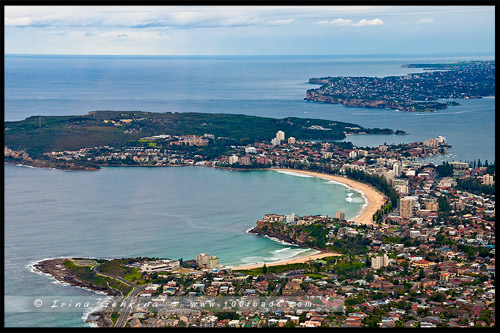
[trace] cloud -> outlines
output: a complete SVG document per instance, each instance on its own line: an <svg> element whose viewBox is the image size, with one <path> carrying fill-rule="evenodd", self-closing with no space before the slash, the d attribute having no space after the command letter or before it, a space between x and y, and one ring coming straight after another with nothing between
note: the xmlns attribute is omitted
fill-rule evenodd
<svg viewBox="0 0 500 333"><path fill-rule="evenodd" d="M339 18L334 20L333 20L329 22L330 24L342 26L348 26L353 24L352 20L345 19Z"/></svg>
<svg viewBox="0 0 500 333"><path fill-rule="evenodd" d="M97 37L97 34L90 32L86 32L84 35L84 37Z"/></svg>
<svg viewBox="0 0 500 333"><path fill-rule="evenodd" d="M286 25L291 23L295 20L292 18L288 19L280 19L269 21L268 23L272 25Z"/></svg>
<svg viewBox="0 0 500 333"><path fill-rule="evenodd" d="M31 24L32 22L31 18L27 16L19 17L13 17L15 18L7 17L6 15L4 23L5 26L27 26Z"/></svg>
<svg viewBox="0 0 500 333"><path fill-rule="evenodd" d="M367 26L382 25L383 23L384 22L380 19L376 18L372 20L363 19L358 22L358 23L352 25L355 26Z"/></svg>
<svg viewBox="0 0 500 333"><path fill-rule="evenodd" d="M324 25L349 26L371 26L382 25L383 23L382 19L376 18L372 20L366 19L362 19L356 23L349 19L347 19L338 18L330 21L319 21L316 23Z"/></svg>
<svg viewBox="0 0 500 333"><path fill-rule="evenodd" d="M238 17L233 17L225 19L220 20L218 19L214 20L208 27L220 26L227 27L235 27L248 26L257 25L263 22L263 19L257 17L247 16L236 16Z"/></svg>
<svg viewBox="0 0 500 333"><path fill-rule="evenodd" d="M275 26L295 24L303 20L326 20L335 15L361 15L360 19L370 12L377 12L378 7L348 6L131 6L37 6L5 6L5 26L23 27L65 27L78 28L82 27L103 28L132 28L137 29L160 28L191 29L202 28L267 26ZM370 20L356 23L351 20L339 18L331 21L324 21L323 24L330 24L343 26L369 25Z"/></svg>
<svg viewBox="0 0 500 333"><path fill-rule="evenodd" d="M279 25L292 23L293 19L281 19L278 12L268 13L265 8L210 6L206 7L200 6L190 6L184 7L178 6L112 7L75 6L61 7L57 6L49 7L28 6L24 8L17 6L7 6L5 10L5 25L15 27L68 27L77 28L82 27L105 28L135 28L139 29L161 27L183 29L229 27L257 26L264 24Z"/></svg>
<svg viewBox="0 0 500 333"><path fill-rule="evenodd" d="M115 36L119 38L122 37L129 37L129 35L125 34L118 34Z"/></svg>
<svg viewBox="0 0 500 333"><path fill-rule="evenodd" d="M433 24L435 23L434 19L430 18L422 18L415 22L415 24Z"/></svg>

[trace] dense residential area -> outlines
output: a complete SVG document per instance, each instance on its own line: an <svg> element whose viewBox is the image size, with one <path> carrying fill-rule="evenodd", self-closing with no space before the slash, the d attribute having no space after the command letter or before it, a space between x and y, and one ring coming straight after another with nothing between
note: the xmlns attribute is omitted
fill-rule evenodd
<svg viewBox="0 0 500 333"><path fill-rule="evenodd" d="M208 159L217 157L234 145L245 146L254 142L267 142L278 131L285 131L290 136L302 140L341 140L352 134L389 134L405 135L404 131L385 128L367 128L351 123L320 119L289 117L281 119L237 114L175 112L111 111L91 111L87 115L71 116L32 116L20 121L6 121L4 129L4 146L18 154L5 154L8 162L20 160L24 163L39 163L50 164L57 168L71 163L63 163L59 160L47 158L47 153L66 151L77 151L81 149L106 146L124 150L131 147L160 148L174 150L190 151L186 146L199 148L207 144L207 140L212 140L201 155ZM98 167L98 165L75 159L72 163L75 167L84 166Z"/></svg>
<svg viewBox="0 0 500 333"><path fill-rule="evenodd" d="M381 78L375 77L334 77L310 78L309 83L323 85L319 88L308 90L306 94L306 100L350 106L396 109L400 111L417 112L433 111L459 104L452 101L439 101L439 99L471 99L494 95L495 89L495 61L471 61L448 64L414 64L402 66L412 68L424 68L427 72L417 73L411 73L404 76L390 76Z"/></svg>
<svg viewBox="0 0 500 333"><path fill-rule="evenodd" d="M414 143L388 146L384 145L374 148L357 149L350 142L299 140L289 136L285 141L283 131L278 131L276 137L267 142L263 140L245 145L228 144L229 138L221 137L216 137L212 134L179 136L166 134L139 138L134 146L114 147L108 145L74 150L55 151L43 153L48 159L68 162L85 163L104 166L120 165L153 166L170 166L189 165L226 167L247 169L267 167L316 168L328 166L335 168L345 167L350 168L352 163L357 166L377 167L398 157L413 160L420 157L427 157L443 154L448 146L442 137ZM4 154L18 158L22 153L6 148Z"/></svg>
<svg viewBox="0 0 500 333"><path fill-rule="evenodd" d="M58 159L82 159L106 165L148 165L152 166L189 165L231 168L235 170L273 167L312 170L330 174L339 174L371 185L387 197L387 203L373 216L374 224L359 224L345 219L345 213L339 210L335 217L323 215L305 216L266 214L251 232L276 238L299 246L334 252L338 255L296 264L272 265L249 269L222 266L215 254L203 254L189 260L143 259L138 258L117 260L121 268L107 271L127 281L128 286L123 295L135 290L134 298L148 304L131 314L106 309L98 313L100 326L159 327L175 326L220 327L489 327L495 326L495 165L486 161L448 162L438 165L421 162L420 158L446 153L446 138L441 136L416 143L359 148L343 142L317 142L296 140L279 130L271 141L231 146L231 150L211 159L206 159L206 149L220 140L209 134L178 136L161 135L141 138L142 145L119 150L109 146L47 153ZM72 272L75 266L65 264L66 269ZM199 305L200 299L213 302ZM102 262L98 270L105 273Z"/></svg>

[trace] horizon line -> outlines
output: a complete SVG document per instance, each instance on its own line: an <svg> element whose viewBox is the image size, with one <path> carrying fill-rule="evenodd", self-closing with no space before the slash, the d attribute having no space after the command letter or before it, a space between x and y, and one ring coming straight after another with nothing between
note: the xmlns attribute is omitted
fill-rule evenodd
<svg viewBox="0 0 500 333"><path fill-rule="evenodd" d="M293 57L304 56L310 56L314 57L321 56L342 57L353 56L467 56L471 55L484 56L491 56L495 57L495 52L454 52L450 53L379 53L336 54L81 54L59 53L4 53L4 56L100 56L107 57L111 56L122 57L131 57L129 56L138 57L257 57L261 56L266 57L278 57L289 56Z"/></svg>

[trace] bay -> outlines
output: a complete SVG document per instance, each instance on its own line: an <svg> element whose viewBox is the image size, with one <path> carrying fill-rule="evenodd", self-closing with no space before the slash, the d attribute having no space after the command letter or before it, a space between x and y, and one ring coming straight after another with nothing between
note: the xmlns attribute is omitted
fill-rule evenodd
<svg viewBox="0 0 500 333"><path fill-rule="evenodd" d="M155 168L138 167L106 168L96 172L63 171L52 169L39 169L5 164L5 294L10 296L71 295L89 295L88 291L52 284L52 278L31 273L29 264L45 258L72 256L110 258L143 256L193 259L202 252L218 256L222 264L230 266L260 262L269 262L317 252L246 233L267 213L306 215L319 214L335 216L336 211L343 210L348 218L355 218L365 202L361 194L346 187L320 178L298 176L271 171L234 172L225 170L201 167ZM81 313L43 313L54 320L49 322L33 313L6 313L6 326L70 325L82 326ZM348 193L353 193L351 202L347 201Z"/></svg>
<svg viewBox="0 0 500 333"><path fill-rule="evenodd" d="M189 259L201 252L217 255L223 264L232 265L292 257L306 250L245 233L266 213L324 214L333 215L341 208L352 219L364 202L355 191L352 204L345 200L348 189L322 180L263 171L237 172L196 167L170 168L105 168L97 172L76 172L5 165L5 240L4 265L5 295L94 295L89 291L56 284L49 278L30 271L29 264L44 258L64 256L93 256L98 257L155 256ZM376 76L401 75L422 70L400 66L409 63L430 63L469 60L489 60L495 57L403 57L267 56L243 57L39 56L5 55L5 120L20 120L33 115L74 115L96 110L139 110L157 112L206 112L237 113L279 118L291 116L328 119L355 123L367 127L385 127L405 130L409 136L351 136L346 139L360 146L419 141L442 134L452 146L448 159L494 161L494 142L495 98L457 101L462 105L433 113L414 113L347 107L303 101L305 91L317 86L307 84L308 78L328 76ZM82 313L61 314L5 313L5 326L83 326Z"/></svg>

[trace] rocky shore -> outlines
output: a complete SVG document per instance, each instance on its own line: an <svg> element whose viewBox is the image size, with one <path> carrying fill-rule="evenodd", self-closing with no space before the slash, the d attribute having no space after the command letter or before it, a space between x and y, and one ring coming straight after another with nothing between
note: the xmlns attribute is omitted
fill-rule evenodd
<svg viewBox="0 0 500 333"><path fill-rule="evenodd" d="M109 318L110 312L110 311L105 309L101 309L91 313L86 320L87 323L91 323L97 326L98 327L113 327L113 321Z"/></svg>
<svg viewBox="0 0 500 333"><path fill-rule="evenodd" d="M29 154L22 150L16 151L4 146L4 162L11 164L20 164L25 166L29 166L39 168L52 168L64 170L80 170L91 171L98 170L101 168L98 166L93 166L79 165L73 162L50 159L49 160L41 159L35 159L29 156Z"/></svg>
<svg viewBox="0 0 500 333"><path fill-rule="evenodd" d="M97 286L89 282L77 278L73 272L67 269L64 265L65 258L61 258L59 259L49 259L38 262L34 266L35 270L49 275L61 283L66 283L70 285L85 288L97 292L102 292L109 296L120 296L118 291L115 290L108 287L103 287ZM98 309L87 316L85 322L90 323L98 327L113 327L113 323L110 317L110 309Z"/></svg>
<svg viewBox="0 0 500 333"><path fill-rule="evenodd" d="M382 100L372 99L374 100L364 99L349 99L332 96L326 93L322 93L314 89L306 91L306 97L303 99L309 101L333 104L341 104L345 106L354 107L382 108L392 109L407 112L432 112L439 109L447 109L447 104L436 102L425 102L425 106L420 103L414 103L404 104L393 101Z"/></svg>
<svg viewBox="0 0 500 333"><path fill-rule="evenodd" d="M34 269L40 272L47 274L51 276L58 281L62 283L66 283L71 285L89 289L98 292L102 292L109 296L119 296L119 292L115 290L108 287L103 287L95 285L87 281L84 281L76 277L73 271L67 269L64 265L65 258L61 258L57 259L52 259L44 260L39 262L34 265Z"/></svg>
<svg viewBox="0 0 500 333"><path fill-rule="evenodd" d="M257 224L257 226L249 230L248 233L256 234L260 236L268 236L266 237L277 239L284 242L296 245L300 247L305 247L320 251L324 251L326 249L315 246L311 246L310 244L306 244L306 242L308 235L304 233L296 234L291 234L281 229L279 230L271 230L271 228L267 228L267 225Z"/></svg>

